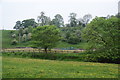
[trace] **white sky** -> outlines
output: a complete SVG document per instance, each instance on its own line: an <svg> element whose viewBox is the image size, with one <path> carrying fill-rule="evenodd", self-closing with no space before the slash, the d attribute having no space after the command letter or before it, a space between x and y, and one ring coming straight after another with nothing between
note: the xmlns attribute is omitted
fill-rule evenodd
<svg viewBox="0 0 120 80"><path fill-rule="evenodd" d="M67 23L69 18L68 17L71 12L73 12L77 13L77 18L80 18L84 16L84 15L89 13L90 14L94 17L93 18L96 16L102 16L113 15L117 14L118 10L118 1L120 0L4 0L0 1L0 10L1 14L0 12L1 18L0 16L0 22L2 21L2 23L0 23L0 30L1 29L3 28L9 30L9 29L13 29L14 25L15 25L16 21L20 20L21 21L25 19L29 19L32 18L37 19L37 16L39 16L41 11L44 11L46 16L48 16L52 18L53 19L55 15L59 13L60 14L63 16L65 23Z"/></svg>

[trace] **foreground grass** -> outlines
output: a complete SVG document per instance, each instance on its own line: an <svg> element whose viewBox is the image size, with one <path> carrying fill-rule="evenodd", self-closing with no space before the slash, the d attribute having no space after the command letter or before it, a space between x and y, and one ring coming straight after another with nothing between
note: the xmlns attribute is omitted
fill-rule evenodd
<svg viewBox="0 0 120 80"><path fill-rule="evenodd" d="M116 64L97 63L87 62L82 62L66 61L60 61L50 60L36 59L22 58L8 57L4 56L3 59L3 78L117 78L118 74L118 65Z"/></svg>

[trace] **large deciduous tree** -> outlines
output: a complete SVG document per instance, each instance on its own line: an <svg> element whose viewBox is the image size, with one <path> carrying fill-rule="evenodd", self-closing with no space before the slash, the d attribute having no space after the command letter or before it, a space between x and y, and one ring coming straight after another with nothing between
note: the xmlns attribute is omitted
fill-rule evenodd
<svg viewBox="0 0 120 80"><path fill-rule="evenodd" d="M120 35L119 37L119 34L120 30L119 32L120 27L119 29L120 23L120 19L115 17L110 17L112 18L106 19L97 17L94 19L93 20L90 24L87 24L89 25L85 28L84 29L82 35L83 38L90 44L90 48L93 48L91 49L95 48L96 50L103 51L113 52L116 53L118 51L119 43L118 43Z"/></svg>
<svg viewBox="0 0 120 80"><path fill-rule="evenodd" d="M56 18L52 20L52 24L58 27L63 27L64 26L64 22L63 18L60 14L56 14L55 17Z"/></svg>
<svg viewBox="0 0 120 80"><path fill-rule="evenodd" d="M55 47L57 42L59 41L60 37L60 30L55 26L52 25L48 26L50 25L46 25L44 26L40 26L36 28L33 30L32 39L34 44L38 47L44 48L44 49L47 54L47 49L50 48L51 48Z"/></svg>
<svg viewBox="0 0 120 80"><path fill-rule="evenodd" d="M83 16L83 19L85 23L85 25L89 22L92 17L92 15L91 14L87 14Z"/></svg>
<svg viewBox="0 0 120 80"><path fill-rule="evenodd" d="M69 15L70 19L69 20L71 28L72 27L76 27L77 25L77 19L76 18L77 14L75 13L70 13L70 17Z"/></svg>
<svg viewBox="0 0 120 80"><path fill-rule="evenodd" d="M17 30L21 28L22 28L22 22L21 21L17 21L14 27L12 28Z"/></svg>
<svg viewBox="0 0 120 80"><path fill-rule="evenodd" d="M37 26L37 22L36 24L35 19L27 19L22 21L22 25L24 28L28 28L29 26L36 27Z"/></svg>
<svg viewBox="0 0 120 80"><path fill-rule="evenodd" d="M84 18L79 18L78 21L78 26L81 26L81 24L84 28L86 26L92 17L92 15L91 14L87 14L82 17Z"/></svg>
<svg viewBox="0 0 120 80"><path fill-rule="evenodd" d="M41 11L40 16L37 17L38 22L38 26L40 26L49 25L51 20L50 21L50 17L45 16L45 14L46 13L42 12Z"/></svg>

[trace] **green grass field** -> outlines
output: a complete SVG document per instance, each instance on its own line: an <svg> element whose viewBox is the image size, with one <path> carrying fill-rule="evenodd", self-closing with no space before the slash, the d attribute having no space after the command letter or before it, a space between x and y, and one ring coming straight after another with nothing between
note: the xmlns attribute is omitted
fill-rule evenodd
<svg viewBox="0 0 120 80"><path fill-rule="evenodd" d="M87 62L83 62L67 61L61 61L49 60L37 59L23 58L7 57L5 56L1 59L3 59L3 78L117 78L118 76L118 64L97 63Z"/></svg>

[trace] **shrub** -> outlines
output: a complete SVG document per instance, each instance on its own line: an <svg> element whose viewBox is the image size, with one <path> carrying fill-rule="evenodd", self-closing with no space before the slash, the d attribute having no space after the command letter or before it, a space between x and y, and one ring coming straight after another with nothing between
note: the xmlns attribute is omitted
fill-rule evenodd
<svg viewBox="0 0 120 80"><path fill-rule="evenodd" d="M14 34L13 33L12 38L16 38L16 34Z"/></svg>
<svg viewBox="0 0 120 80"><path fill-rule="evenodd" d="M15 45L19 42L15 39L14 39L11 44L14 45Z"/></svg>
<svg viewBox="0 0 120 80"><path fill-rule="evenodd" d="M57 60L63 60L67 61L65 60L69 61L67 60L74 61L78 61L93 62L108 63L115 63L119 64L120 62L120 54L106 53L96 53L90 54L86 52L87 53L71 53L65 54L67 53L63 54L65 53L55 53L57 54L50 53L52 54L48 53L49 54L42 53L38 53L24 52L13 52L15 53L11 52L13 53L3 53L3 55L11 56L9 55L14 56L27 57L41 59Z"/></svg>

